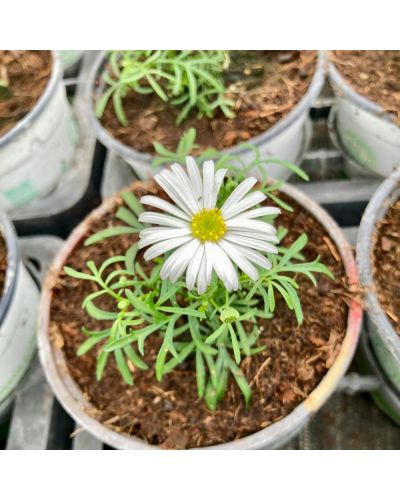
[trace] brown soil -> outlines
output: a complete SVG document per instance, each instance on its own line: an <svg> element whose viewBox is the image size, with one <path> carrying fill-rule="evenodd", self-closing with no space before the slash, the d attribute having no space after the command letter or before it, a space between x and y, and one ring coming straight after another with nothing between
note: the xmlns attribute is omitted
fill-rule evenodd
<svg viewBox="0 0 400 500"><path fill-rule="evenodd" d="M153 141L158 141L170 150L175 150L181 136L190 126L197 130L196 142L199 146L198 152L211 147L221 150L247 140L264 132L288 114L304 95L309 87L315 68L317 55L315 51L231 51L231 64L223 76L229 88L228 94L235 102L235 118L228 119L219 111L213 119L204 118L198 119L195 111L179 126L175 124L179 109L175 106L167 105L154 95L140 95L130 90L124 100L124 108L129 124L126 128L120 125L110 100L101 120L102 124L115 138L138 151L154 154Z"/></svg>
<svg viewBox="0 0 400 500"><path fill-rule="evenodd" d="M6 245L4 239L0 232L0 301L2 295L5 281L7 266L7 250Z"/></svg>
<svg viewBox="0 0 400 500"><path fill-rule="evenodd" d="M388 211L378 226L374 252L374 278L377 288L377 293L381 304L392 323L396 331L400 336L400 268L399 264L400 260L400 200L398 200Z"/></svg>
<svg viewBox="0 0 400 500"><path fill-rule="evenodd" d="M335 275L335 281L320 276L317 289L304 278L298 276L305 319L299 328L293 315L279 299L275 319L262 322L263 333L258 344L268 346L265 351L242 361L241 367L252 386L253 393L251 407L245 410L240 392L233 382L216 412L209 411L204 402L197 397L194 362L190 360L165 377L161 383L156 382L153 367L147 371L135 371L135 384L131 387L124 383L113 362L108 366L101 382L95 380L95 351L78 358L75 351L85 338L80 332L82 325L92 329L103 328L80 308L83 298L94 290L91 282L76 280L62 274L57 277L51 308L50 337L57 347L63 348L71 375L80 386L85 396L97 408L94 412L97 419L118 431L128 433L164 448L192 448L231 441L255 432L286 416L313 390L335 360L346 330L348 309L345 272L335 247L323 228L314 218L291 202L295 209L294 215L280 215L280 224L290 229L283 244L288 245L304 231L309 235L309 242L303 254L309 259L314 259L318 254ZM66 263L78 270L86 270L85 262L93 259L98 265L111 255L124 253L134 240L134 236L124 236L111 239L91 247L77 246ZM147 342L145 359L150 366L154 366L157 352L160 346L160 338L153 334ZM94 226L94 231L116 223L115 217L111 214ZM135 191L138 197L147 191L141 187ZM107 300L100 307L111 307ZM153 187L151 193L158 193Z"/></svg>
<svg viewBox="0 0 400 500"><path fill-rule="evenodd" d="M383 107L388 112L393 114L395 122L400 126L400 51L391 50L359 51L352 51L345 50L331 52L330 57L341 74L355 89L358 93Z"/></svg>
<svg viewBox="0 0 400 500"><path fill-rule="evenodd" d="M25 50L16 51L0 50L0 80L7 82L7 87L0 87L0 137L5 134L19 122L35 105L43 93L51 75L52 65L51 51L23 51Z"/></svg>

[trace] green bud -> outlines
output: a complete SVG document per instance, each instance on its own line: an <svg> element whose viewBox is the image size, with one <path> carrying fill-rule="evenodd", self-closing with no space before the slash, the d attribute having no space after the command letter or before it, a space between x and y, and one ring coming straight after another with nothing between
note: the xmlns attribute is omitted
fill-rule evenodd
<svg viewBox="0 0 400 500"><path fill-rule="evenodd" d="M221 321L226 324L228 323L232 323L238 320L240 315L238 311L235 309L231 307L227 307L222 310L220 317Z"/></svg>
<svg viewBox="0 0 400 500"><path fill-rule="evenodd" d="M126 299L121 299L118 303L118 307L120 310L124 310L128 308L129 306L129 301Z"/></svg>

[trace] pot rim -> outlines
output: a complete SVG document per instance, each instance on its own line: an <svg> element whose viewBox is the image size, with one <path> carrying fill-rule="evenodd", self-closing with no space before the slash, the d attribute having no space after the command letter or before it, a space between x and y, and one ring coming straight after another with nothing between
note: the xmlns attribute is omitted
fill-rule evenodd
<svg viewBox="0 0 400 500"><path fill-rule="evenodd" d="M0 232L5 241L7 252L7 267L3 292L0 298L0 328L3 321L6 316L8 309L13 297L19 271L19 266L20 256L17 241L17 236L14 228L4 212L0 212Z"/></svg>
<svg viewBox="0 0 400 500"><path fill-rule="evenodd" d="M46 377L55 394L68 413L82 426L87 429L99 439L113 447L124 449L158 449L157 446L149 445L139 438L116 432L92 417L94 410L93 406L85 400L79 388L70 375L62 351L54 346L49 339L50 311L53 287L57 276L71 252L84 238L90 225L112 209L120 196L116 194L104 202L81 222L72 232L56 256L48 273L43 286L39 314L38 336L39 356ZM283 419L272 424L268 427L236 441L205 447L203 449L258 449L262 447L277 447L300 430L332 394L351 362L357 345L361 326L362 310L360 303L353 299L349 308L346 333L339 353L334 363L320 382L302 403ZM341 230L326 211L295 187L285 184L280 190L288 195L314 216L325 228L339 250L350 286L358 286L357 270L351 247Z"/></svg>
<svg viewBox="0 0 400 500"><path fill-rule="evenodd" d="M328 64L328 73L329 79L336 93L349 99L353 104L383 120L393 125L398 126L394 121L394 116L388 112L381 106L368 98L363 96L353 89L350 83L347 82L336 67L334 63L329 60L329 56L327 56Z"/></svg>
<svg viewBox="0 0 400 500"><path fill-rule="evenodd" d="M99 88L96 84L96 81L103 68L107 51L101 51L96 60L89 75L87 83L87 95L90 102L88 106L88 110L89 120L95 130L98 140L109 149L125 159L133 159L146 162L150 162L155 156L148 153L143 153L129 146L114 138L102 125L100 121L96 116L94 102L99 98ZM318 51L317 60L315 71L308 88L306 92L300 100L284 118L280 120L274 125L260 134L245 142L256 146L272 139L278 135L293 123L310 107L309 104L319 95L325 80L326 58L325 51ZM238 154L240 151L240 143L232 147L222 149L220 153Z"/></svg>
<svg viewBox="0 0 400 500"><path fill-rule="evenodd" d="M369 317L375 326L379 335L392 355L400 365L400 338L381 305L375 290L375 284L373 276L373 255L377 226L392 205L400 196L400 166L384 181L383 181L370 200L362 218L358 234L356 250L357 257L356 257L360 280L360 284L364 289L364 293L366 309Z"/></svg>
<svg viewBox="0 0 400 500"><path fill-rule="evenodd" d="M14 140L19 135L25 131L30 127L32 122L38 118L44 110L57 89L57 84L62 76L62 67L60 59L58 55L55 51L50 51L52 59L52 69L51 74L44 91L34 106L22 119L18 121L16 125L0 138L0 148L4 147Z"/></svg>

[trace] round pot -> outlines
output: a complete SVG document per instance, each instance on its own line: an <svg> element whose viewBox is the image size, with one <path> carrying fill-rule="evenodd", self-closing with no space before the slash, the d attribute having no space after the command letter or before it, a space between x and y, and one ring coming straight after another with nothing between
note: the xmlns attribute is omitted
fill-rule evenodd
<svg viewBox="0 0 400 500"><path fill-rule="evenodd" d="M347 154L365 169L382 177L390 175L394 168L400 165L400 128L393 121L393 117L380 106L355 91L343 78L333 63L329 63L328 70L329 78L337 99L336 127L339 140Z"/></svg>
<svg viewBox="0 0 400 500"><path fill-rule="evenodd" d="M329 111L328 120L328 131L329 137L332 143L342 154L344 161L344 166L343 170L346 175L351 178L371 178L381 179L382 177L374 172L368 170L349 155L340 140L338 135L336 123L337 123L337 108L334 104Z"/></svg>
<svg viewBox="0 0 400 500"><path fill-rule="evenodd" d="M39 317L39 355L47 379L55 394L68 413L74 418L77 423L93 434L100 440L115 448L124 449L153 449L158 447L148 444L136 437L116 432L93 418L93 408L70 375L62 350L51 342L49 334L50 310L55 277L62 269L71 252L82 241L91 225L111 210L120 196L116 195L107 200L95 210L73 231L56 257L43 286ZM318 385L301 404L296 407L288 416L264 429L235 441L208 447L212 449L268 449L280 447L299 432L333 393L353 358L359 335L362 317L362 310L358 301L352 301L349 310L347 329L340 352L332 366ZM358 282L356 267L351 248L340 229L329 215L318 205L300 191L286 184L281 190L307 210L322 224L340 252L350 286L356 286Z"/></svg>
<svg viewBox="0 0 400 500"><path fill-rule="evenodd" d="M10 397L27 370L36 350L36 322L39 299L39 291L23 264L19 253L16 233L13 227L4 214L0 213L0 232L6 243L7 253L7 269L4 289L0 301L0 407L3 411L6 405L2 405L6 400L10 402L12 398Z"/></svg>
<svg viewBox="0 0 400 500"><path fill-rule="evenodd" d="M363 373L370 373L377 377L379 384L379 388L370 393L376 405L392 420L398 425L400 425L400 392L397 392L392 386L382 369L372 349L368 335L362 335L360 341L360 348L357 355L358 359L358 364Z"/></svg>
<svg viewBox="0 0 400 500"><path fill-rule="evenodd" d="M74 155L77 138L77 128L69 105L67 100L65 88L62 81L62 67L57 55L53 52L53 66L51 75L45 90L33 109L0 139L0 210L9 210L46 195L55 187L64 171L69 167Z"/></svg>
<svg viewBox="0 0 400 500"><path fill-rule="evenodd" d="M83 55L84 51L82 50L58 50L57 53L61 61L63 67L64 77L71 77L76 74L79 67L80 61Z"/></svg>
<svg viewBox="0 0 400 500"><path fill-rule="evenodd" d="M300 161L308 143L308 135L307 120L310 108L323 87L325 77L324 73L325 61L324 52L319 51L315 73L306 93L294 108L281 120L269 129L261 134L245 142L258 147L263 158L275 158L293 163ZM156 171L152 166L153 156L147 153L142 153L124 144L113 137L102 125L96 116L93 102L89 107L89 115L99 141L105 145L108 149L124 159L132 168L139 179L144 180L152 178ZM94 96L95 101L99 97L101 88L96 87L96 83L104 68L106 60L105 51L98 56L88 80L89 89L87 94ZM278 164L270 163L268 167L268 175L273 178L286 179L291 175L291 171ZM222 152L240 156L245 162L249 162L255 153L248 151L244 151L238 146L222 150Z"/></svg>
<svg viewBox="0 0 400 500"><path fill-rule="evenodd" d="M379 223L393 204L400 197L400 169L396 169L389 178L385 180L373 195L365 211L359 228L357 244L357 263L359 271L361 285L364 289L365 305L367 313L367 319L366 324L372 347L382 369L395 388L400 392L400 338L386 314L382 308L375 290L375 285L373 277L373 255L376 229Z"/></svg>

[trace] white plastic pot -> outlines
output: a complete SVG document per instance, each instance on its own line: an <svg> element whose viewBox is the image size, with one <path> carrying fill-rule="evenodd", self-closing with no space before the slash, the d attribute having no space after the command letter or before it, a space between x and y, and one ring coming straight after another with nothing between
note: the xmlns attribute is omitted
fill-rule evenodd
<svg viewBox="0 0 400 500"><path fill-rule="evenodd" d="M287 116L263 133L245 142L258 146L263 158L275 158L294 163L299 162L306 148L308 136L307 121L309 110L321 90L324 83L324 68L325 56L323 52L319 52L315 73L306 93L296 106L289 112ZM94 105L91 105L89 113L98 138L108 149L124 159L132 168L139 179L144 180L151 178L155 172L151 165L153 156L147 153L142 153L128 146L117 140L102 126L95 113ZM96 87L96 83L104 68L106 60L104 51L97 59L88 82L89 88L89 94L94 96L95 102L99 97L102 91L102 87ZM270 163L267 168L268 175L273 178L286 179L291 175L291 171L281 165ZM239 145L222 151L223 153L238 154L245 162L252 158L254 154L250 151L242 151Z"/></svg>
<svg viewBox="0 0 400 500"><path fill-rule="evenodd" d="M64 76L71 77L79 67L79 63L84 51L82 50L58 50L57 53L59 55L64 71Z"/></svg>
<svg viewBox="0 0 400 500"><path fill-rule="evenodd" d="M367 170L382 177L390 175L394 168L400 166L400 128L393 121L393 116L388 113L380 106L359 94L347 84L334 65L329 63L329 78L337 98L336 127L339 140L347 154Z"/></svg>
<svg viewBox="0 0 400 500"><path fill-rule="evenodd" d="M78 136L77 129L70 107L67 100L65 88L62 81L62 68L57 56L53 52L53 67L51 76L44 92L33 109L12 129L0 138L0 209L6 211L27 203L36 198L41 198L50 192L58 183L64 171L68 169L73 159Z"/></svg>
<svg viewBox="0 0 400 500"><path fill-rule="evenodd" d="M5 216L0 213L0 232L6 243L7 251L7 266L5 285L0 301L0 405L13 392L27 370L36 350L36 331L37 313L39 301L39 293L38 289L22 263L18 248L16 235L13 227Z"/></svg>

